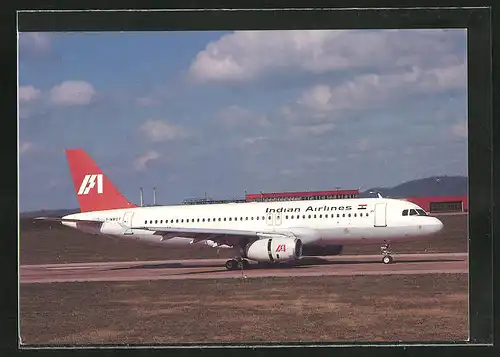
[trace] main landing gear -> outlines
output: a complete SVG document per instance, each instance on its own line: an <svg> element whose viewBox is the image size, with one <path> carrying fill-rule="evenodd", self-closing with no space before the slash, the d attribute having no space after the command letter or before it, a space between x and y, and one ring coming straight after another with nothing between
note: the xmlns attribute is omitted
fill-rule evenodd
<svg viewBox="0 0 500 357"><path fill-rule="evenodd" d="M241 258L234 258L229 260L228 260L225 265L227 270L247 269L249 265L249 264L248 260Z"/></svg>
<svg viewBox="0 0 500 357"><path fill-rule="evenodd" d="M385 264L391 264L393 263L393 259L391 255L392 253L390 249L390 244L386 242L387 243L382 246L381 247L381 252L383 256L382 261Z"/></svg>

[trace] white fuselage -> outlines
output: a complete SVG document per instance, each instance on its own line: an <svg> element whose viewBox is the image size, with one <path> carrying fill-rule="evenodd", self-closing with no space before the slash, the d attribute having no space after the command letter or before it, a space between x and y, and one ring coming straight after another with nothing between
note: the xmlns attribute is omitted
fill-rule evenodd
<svg viewBox="0 0 500 357"><path fill-rule="evenodd" d="M175 238L165 239L145 229L129 229L135 226L172 228L238 230L291 233L302 241L303 245L347 245L351 244L390 243L411 240L431 235L441 230L443 225L437 218L425 215L403 215L403 211L422 209L415 204L400 200L380 198L371 198L361 199L350 199L268 202L233 203L221 204L142 207L88 212L69 215L64 218L95 220L105 221L100 229L73 222L63 222L65 225L93 233L117 236L163 245L184 245L193 243L193 238Z"/></svg>

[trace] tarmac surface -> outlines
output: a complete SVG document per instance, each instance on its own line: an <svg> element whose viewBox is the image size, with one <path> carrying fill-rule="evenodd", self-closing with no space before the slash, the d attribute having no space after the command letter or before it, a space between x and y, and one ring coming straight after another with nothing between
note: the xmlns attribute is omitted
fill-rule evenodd
<svg viewBox="0 0 500 357"><path fill-rule="evenodd" d="M466 253L429 253L427 254L393 254L394 263L386 265L381 262L381 255L336 256L328 257L305 257L293 264L286 264L275 266L258 265L251 262L250 267L244 270L228 271L224 266L226 259L205 259L113 262L27 265L20 265L20 283L78 282L93 281L119 281L203 279L277 277L300 276L322 276L385 275L423 274L442 273L468 273L468 261Z"/></svg>

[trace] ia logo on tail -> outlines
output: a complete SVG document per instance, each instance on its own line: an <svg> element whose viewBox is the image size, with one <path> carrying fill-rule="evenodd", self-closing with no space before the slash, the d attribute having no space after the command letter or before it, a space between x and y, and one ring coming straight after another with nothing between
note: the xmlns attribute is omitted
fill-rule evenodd
<svg viewBox="0 0 500 357"><path fill-rule="evenodd" d="M80 195L87 195L95 186L97 180L97 194L102 194L103 192L103 175L101 174L94 174L92 175L85 175L78 192L77 194Z"/></svg>

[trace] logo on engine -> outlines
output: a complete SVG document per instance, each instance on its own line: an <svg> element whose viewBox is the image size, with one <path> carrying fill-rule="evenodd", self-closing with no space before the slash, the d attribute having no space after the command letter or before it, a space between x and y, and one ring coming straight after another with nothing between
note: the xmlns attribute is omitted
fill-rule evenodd
<svg viewBox="0 0 500 357"><path fill-rule="evenodd" d="M282 244L278 245L275 252L277 253L280 252L286 252L286 246L285 244Z"/></svg>
<svg viewBox="0 0 500 357"><path fill-rule="evenodd" d="M103 191L103 175L101 174L94 174L92 175L85 175L78 192L77 194L80 195L87 195L90 191L96 184L96 180L97 182L97 193L102 195Z"/></svg>

